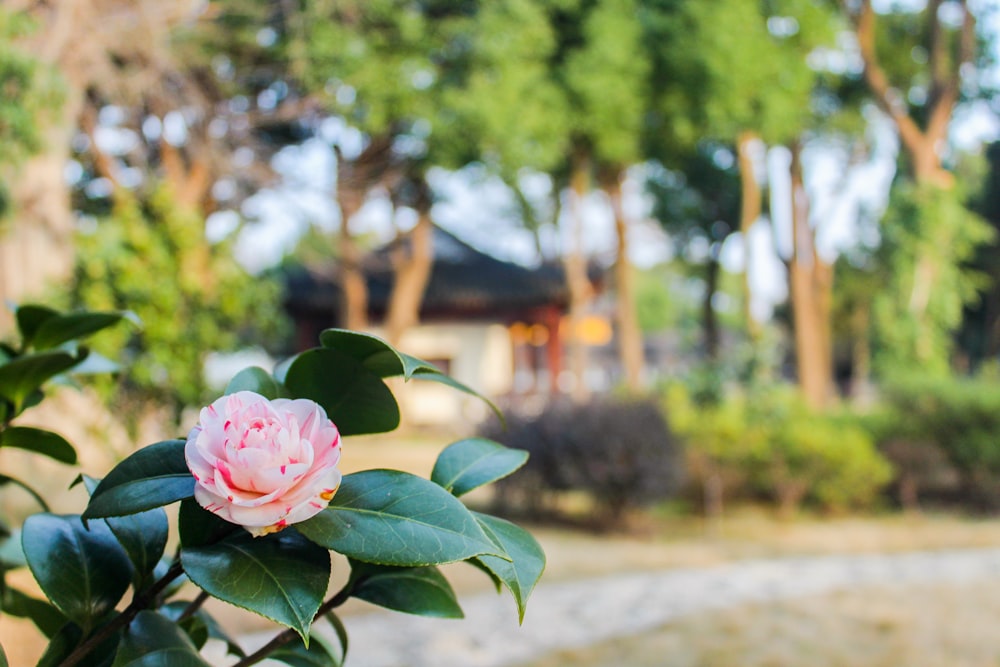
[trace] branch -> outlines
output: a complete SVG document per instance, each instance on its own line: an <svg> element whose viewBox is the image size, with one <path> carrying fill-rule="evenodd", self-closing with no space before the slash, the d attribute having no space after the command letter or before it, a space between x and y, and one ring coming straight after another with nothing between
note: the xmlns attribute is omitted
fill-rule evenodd
<svg viewBox="0 0 1000 667"><path fill-rule="evenodd" d="M126 627L135 617L139 612L147 608L154 599L176 578L183 574L183 570L179 561L175 561L164 575L149 588L136 596L128 606L115 618L92 635L75 649L57 667L72 667L77 664L93 650L120 629Z"/></svg>
<svg viewBox="0 0 1000 667"><path fill-rule="evenodd" d="M297 637L298 633L292 629L286 629L277 635L265 645L250 655L237 662L233 667L248 667L257 663L264 659L275 650L288 643ZM329 600L322 605L314 616L313 622L342 604L349 598L354 588L354 582L349 581L347 585Z"/></svg>
<svg viewBox="0 0 1000 667"><path fill-rule="evenodd" d="M864 77L875 98L876 103L892 118L898 129L902 141L911 152L917 152L924 141L924 136L920 129L899 100L898 93L892 89L887 74L878 61L875 45L875 13L870 0L863 0L860 14L856 17L855 28L858 44L864 64Z"/></svg>

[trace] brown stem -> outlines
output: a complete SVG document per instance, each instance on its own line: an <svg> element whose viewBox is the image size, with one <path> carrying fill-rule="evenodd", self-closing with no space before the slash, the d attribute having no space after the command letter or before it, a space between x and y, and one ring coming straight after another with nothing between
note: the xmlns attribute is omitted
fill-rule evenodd
<svg viewBox="0 0 1000 667"><path fill-rule="evenodd" d="M298 633L292 629L287 629L272 638L269 642L253 653L239 661L232 667L248 667L257 663L264 659L274 651L297 637ZM345 602L350 596L354 589L355 582L350 581L344 588L322 605L314 616L313 622Z"/></svg>
<svg viewBox="0 0 1000 667"><path fill-rule="evenodd" d="M183 570L179 561L175 561L164 575L149 588L136 596L128 606L115 618L92 635L67 656L58 667L71 667L77 664L93 650L120 629L126 627L135 617L139 612L147 608L150 604L171 582L182 574Z"/></svg>
<svg viewBox="0 0 1000 667"><path fill-rule="evenodd" d="M201 607L208 598L209 594L203 590L193 599L176 620L177 623L180 623L194 615Z"/></svg>

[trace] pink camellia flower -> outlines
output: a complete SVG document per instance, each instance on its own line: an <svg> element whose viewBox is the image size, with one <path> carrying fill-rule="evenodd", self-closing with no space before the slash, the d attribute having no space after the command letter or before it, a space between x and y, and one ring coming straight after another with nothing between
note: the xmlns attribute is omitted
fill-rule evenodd
<svg viewBox="0 0 1000 667"><path fill-rule="evenodd" d="M255 536L267 535L314 516L326 507L339 486L342 476L337 467L341 452L339 432L322 407L310 400L268 399L254 392L242 391L220 398L201 410L199 423L190 431L185 448L186 462L196 481L195 498L200 505L224 519L242 526Z"/></svg>

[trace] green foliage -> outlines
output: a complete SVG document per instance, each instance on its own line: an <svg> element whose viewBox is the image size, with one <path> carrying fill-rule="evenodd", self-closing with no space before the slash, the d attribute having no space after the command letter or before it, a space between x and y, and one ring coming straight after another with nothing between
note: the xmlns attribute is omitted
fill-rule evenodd
<svg viewBox="0 0 1000 667"><path fill-rule="evenodd" d="M205 665L197 653L210 636L224 640L232 654L244 654L199 605L209 595L285 625L292 640L279 650L266 649L272 659L294 666L341 664L347 645L346 631L330 611L352 597L391 609L431 617L460 618L463 614L450 585L435 565L466 560L512 591L521 619L529 596L544 569L545 555L530 534L507 521L469 511L457 496L511 474L525 462L525 454L482 439L466 439L444 449L429 480L395 470L369 470L346 476L327 507L311 518L257 537L207 510L192 497L196 482L185 461L186 440L170 440L140 449L117 465L101 480L80 476L92 496L83 516L34 515L26 522L22 540L25 560L51 604L8 589L3 598L5 611L30 618L52 638L40 665ZM383 430L385 414L398 420L397 404L381 378L394 375L449 381L428 363L399 352L373 336L331 329L323 334L323 346L296 356L276 376L259 369L242 370L229 385L231 392L261 390L273 396L325 402L333 417L351 423L358 434ZM332 550L348 556L351 572L343 589L327 598ZM162 506L178 502L179 547L172 557L164 558L170 524ZM316 619L326 616L340 637L341 651L310 633ZM40 331L40 320L58 315L33 308L19 318L27 332ZM181 575L204 593L192 601L174 600ZM114 610L132 582L132 602L122 610ZM368 401L362 408L350 402L360 397Z"/></svg>
<svg viewBox="0 0 1000 667"><path fill-rule="evenodd" d="M404 566L424 566L460 561L484 554L506 556L499 547L489 540L466 507L441 487L429 481L400 471L388 470L369 470L345 476L340 488L327 509L297 526L301 533L319 544L360 561L385 565Z"/></svg>
<svg viewBox="0 0 1000 667"><path fill-rule="evenodd" d="M912 373L895 375L886 385L883 392L885 407L875 431L883 445L896 441L896 457L915 456L921 448L932 447L943 454L944 462L938 461L936 467L949 464L959 475L960 498L975 505L995 508L1000 506L1000 444L996 437L1000 424L1000 388L993 377L967 378L917 376ZM916 469L908 472L918 477L917 483L925 487L934 481L928 478L936 470ZM911 466L921 461L903 461Z"/></svg>
<svg viewBox="0 0 1000 667"><path fill-rule="evenodd" d="M108 527L102 522L91 522L86 528L77 515L34 514L26 520L23 530L22 544L27 561L33 575L48 599L64 614L82 628L89 630L114 608L129 586L131 565L127 555Z"/></svg>
<svg viewBox="0 0 1000 667"><path fill-rule="evenodd" d="M928 185L921 187L905 182L894 188L884 223L882 243L879 251L886 279L874 302L874 321L876 337L876 363L886 378L897 371L918 367L931 374L944 375L949 370L953 335L961 322L963 306L976 298L978 289L984 284L982 275L966 268L978 246L993 239L995 233L990 226L964 206L958 189L943 189Z"/></svg>
<svg viewBox="0 0 1000 667"><path fill-rule="evenodd" d="M511 474L524 465L529 455L525 451L509 449L497 443L481 438L470 438L454 443L443 451L436 462L431 474L431 480L456 496L461 496L481 486L492 483Z"/></svg>
<svg viewBox="0 0 1000 667"><path fill-rule="evenodd" d="M437 568L432 566L418 567L391 567L357 562L352 564L352 575L355 579L354 596L369 603L405 613L442 618L462 618L463 614L450 584Z"/></svg>
<svg viewBox="0 0 1000 667"><path fill-rule="evenodd" d="M305 641L314 617L325 597L330 574L330 555L326 549L306 539L295 531L289 530L255 539L243 531L212 544L185 547L181 552L181 563L188 578L196 585L214 597L254 612L295 630Z"/></svg>
<svg viewBox="0 0 1000 667"><path fill-rule="evenodd" d="M567 54L562 74L569 104L571 131L592 153L600 163L618 167L634 163L640 156L640 139L647 108L648 60L642 50L642 30L637 13L637 3L633 0L600 0L581 20L582 44Z"/></svg>
<svg viewBox="0 0 1000 667"><path fill-rule="evenodd" d="M4 148L0 162L0 166L11 166L42 147L42 130L47 117L61 102L59 88L55 75L40 60L24 50L18 43L18 39L30 33L34 29L31 20L24 14L0 8L0 118L0 143Z"/></svg>
<svg viewBox="0 0 1000 667"><path fill-rule="evenodd" d="M678 384L668 390L667 402L679 433L685 438L692 476L701 484L721 484L724 496L750 498L762 496L774 500L783 512L791 512L805 500L831 512L870 506L881 488L891 480L891 466L879 453L865 430L858 424L831 416L812 412L795 392L778 388L757 388L752 395L725 400L718 405L696 407Z"/></svg>
<svg viewBox="0 0 1000 667"><path fill-rule="evenodd" d="M99 341L96 350L115 356L125 354L130 370L110 392L109 399L119 405L131 406L148 402L170 405L178 411L184 406L206 403L209 396L203 373L206 353L236 350L254 337L265 340L280 333L283 327L278 284L248 275L236 262L225 242L210 247L205 238L201 216L178 209L166 187L159 187L143 202L119 192L111 216L98 221L93 232L78 236L78 262L71 290L71 301L86 308L111 309L132 306L144 325L140 332L117 331Z"/></svg>

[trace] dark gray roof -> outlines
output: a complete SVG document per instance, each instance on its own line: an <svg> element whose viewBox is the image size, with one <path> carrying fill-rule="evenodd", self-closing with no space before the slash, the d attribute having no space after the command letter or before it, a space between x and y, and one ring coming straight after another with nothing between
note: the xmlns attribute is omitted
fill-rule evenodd
<svg viewBox="0 0 1000 667"><path fill-rule="evenodd" d="M424 319L457 315L469 318L515 316L519 311L553 304L563 309L569 301L562 265L549 263L530 268L495 258L468 245L452 234L435 225L433 235L434 263L421 310ZM332 313L341 299L335 268L325 273L299 265L286 269L287 301L290 312L322 311ZM376 319L386 311L394 275L390 261L391 245L376 250L366 261L364 266L369 292L369 310Z"/></svg>

